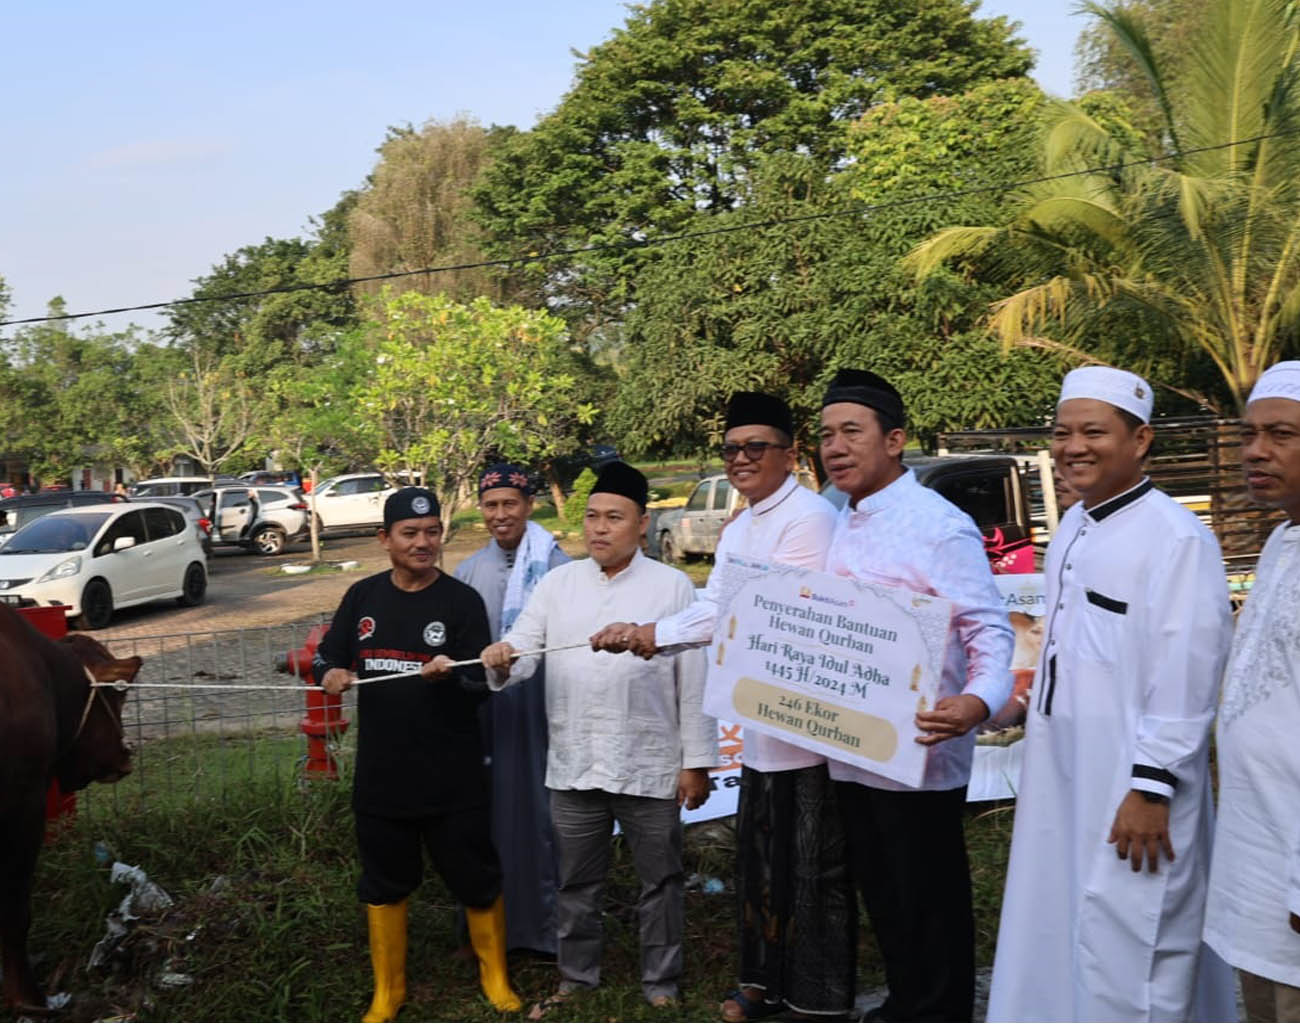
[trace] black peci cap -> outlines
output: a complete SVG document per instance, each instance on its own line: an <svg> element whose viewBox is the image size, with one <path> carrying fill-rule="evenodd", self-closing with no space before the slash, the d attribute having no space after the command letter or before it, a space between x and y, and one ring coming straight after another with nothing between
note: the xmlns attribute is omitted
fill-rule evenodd
<svg viewBox="0 0 1300 1025"><path fill-rule="evenodd" d="M647 478L639 471L624 462L612 461L603 466L589 494L610 493L629 498L641 508L645 509L649 496L649 488Z"/></svg>
<svg viewBox="0 0 1300 1025"><path fill-rule="evenodd" d="M526 471L518 465L503 462L494 464L486 468L480 478L478 486L478 493L480 498L485 491L503 487L518 489L525 497L533 495L532 486Z"/></svg>
<svg viewBox="0 0 1300 1025"><path fill-rule="evenodd" d="M384 530L390 530L393 524L401 520L431 516L440 517L440 506L438 500L431 490L418 487L405 487L398 490L388 497L384 505Z"/></svg>
<svg viewBox="0 0 1300 1025"><path fill-rule="evenodd" d="M790 437L794 436L792 412L785 401L775 396L759 392L742 391L732 394L727 407L725 429L730 430L736 427L759 425L772 427L783 432Z"/></svg>
<svg viewBox="0 0 1300 1025"><path fill-rule="evenodd" d="M875 410L880 416L885 430L900 428L905 424L905 414L902 399L897 389L884 378L870 371L845 367L837 372L829 384L822 403L823 407L833 404L846 402L859 404Z"/></svg>

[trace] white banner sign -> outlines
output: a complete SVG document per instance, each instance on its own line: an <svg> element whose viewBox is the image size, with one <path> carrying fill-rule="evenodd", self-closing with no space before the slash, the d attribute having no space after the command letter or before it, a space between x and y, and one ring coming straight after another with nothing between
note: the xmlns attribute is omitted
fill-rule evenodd
<svg viewBox="0 0 1300 1025"><path fill-rule="evenodd" d="M968 792L968 801L982 801L1014 798L1019 791L1023 751L1024 722L1035 671L1042 646L1045 627L1045 581L1042 574L1007 574L994 576L1015 634L1015 647L1011 663L1014 685L1012 697L1001 710L994 710L991 721L982 728L977 740Z"/></svg>
<svg viewBox="0 0 1300 1025"><path fill-rule="evenodd" d="M714 633L703 709L713 715L916 787L924 774L926 748L916 743L915 713L934 706L952 609L944 599L818 572L730 556L714 572L723 572L720 617Z"/></svg>

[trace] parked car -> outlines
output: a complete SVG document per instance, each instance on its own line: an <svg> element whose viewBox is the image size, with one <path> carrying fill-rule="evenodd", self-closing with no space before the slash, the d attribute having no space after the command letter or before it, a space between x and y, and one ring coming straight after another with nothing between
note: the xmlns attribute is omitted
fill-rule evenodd
<svg viewBox="0 0 1300 1025"><path fill-rule="evenodd" d="M202 547L181 511L160 503L100 503L58 510L23 526L0 551L0 600L32 599L41 605L63 605L79 629L99 629L109 624L116 609L173 597L186 606L202 603L207 589L207 572Z"/></svg>
<svg viewBox="0 0 1300 1025"><path fill-rule="evenodd" d="M588 467L597 474L607 463L621 459L615 446L607 444L596 444L587 448L555 459L553 465L555 477L563 491L569 491L580 474ZM539 471L532 473L532 485L535 492L543 495L549 487L546 475Z"/></svg>
<svg viewBox="0 0 1300 1025"><path fill-rule="evenodd" d="M304 485L299 472L291 470L256 470L254 471L247 471L238 475L238 479L252 485L279 485L300 488Z"/></svg>
<svg viewBox="0 0 1300 1025"><path fill-rule="evenodd" d="M744 500L732 486L725 475L718 474L704 478L695 487L683 507L664 510L652 519L649 537L653 539L649 550L667 563L713 554L716 549L722 526Z"/></svg>
<svg viewBox="0 0 1300 1025"><path fill-rule="evenodd" d="M922 485L933 488L972 517L982 534L995 572L1029 572L1035 568L1028 492L1019 462L1011 456L912 456L904 459ZM650 552L666 561L714 554L722 526L743 501L723 474L701 479L682 508L662 510L652 519L648 542ZM829 482L820 491L837 509L844 507L848 496Z"/></svg>
<svg viewBox="0 0 1300 1025"><path fill-rule="evenodd" d="M321 482L317 485L312 500L320 531L331 531L382 527L384 502L396 490L381 473L357 473L337 476Z"/></svg>
<svg viewBox="0 0 1300 1025"><path fill-rule="evenodd" d="M205 556L211 557L213 545L211 535L213 526L207 508L193 496L175 495L150 497L148 501L164 504L179 509L194 528L204 550Z"/></svg>
<svg viewBox="0 0 1300 1025"><path fill-rule="evenodd" d="M299 540L307 534L308 507L301 493L294 488L277 486L249 487L243 483L195 492L192 497L200 503L212 523L212 543L214 547L236 546L268 556L281 554L288 543ZM256 491L258 504L257 519L246 531L251 510L248 494L250 490Z"/></svg>
<svg viewBox="0 0 1300 1025"><path fill-rule="evenodd" d="M984 538L985 546L995 573L1033 572L1034 568L1033 531L1027 484L1020 459L1010 456L974 456L908 457L903 460L915 473L920 483L933 489L971 516ZM821 493L838 508L843 508L848 496L828 482Z"/></svg>
<svg viewBox="0 0 1300 1025"><path fill-rule="evenodd" d="M174 495L187 495L216 485L241 483L237 477L217 476L215 483L212 477L194 476L174 476L166 477L152 478L135 482L129 486L130 496L134 498L147 498Z"/></svg>
<svg viewBox="0 0 1300 1025"><path fill-rule="evenodd" d="M91 491L53 491L18 495L0 500L0 547L4 544L14 531L39 518L60 509L125 500L109 492Z"/></svg>

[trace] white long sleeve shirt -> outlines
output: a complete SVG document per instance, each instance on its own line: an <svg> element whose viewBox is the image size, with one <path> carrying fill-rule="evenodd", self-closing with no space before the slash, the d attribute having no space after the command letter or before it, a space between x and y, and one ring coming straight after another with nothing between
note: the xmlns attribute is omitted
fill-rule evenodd
<svg viewBox="0 0 1300 1025"><path fill-rule="evenodd" d="M630 653L614 654L578 648L546 655L546 703L549 732L546 786L558 790L597 789L612 793L661 798L675 798L682 768L710 768L719 764L716 720L701 711L707 659L703 650L689 650L647 661ZM611 621L648 622L665 618L694 602L695 589L684 573L646 558L637 550L630 564L610 579L590 557L553 568L537 585L514 625L502 640L520 652L584 641ZM496 690L532 676L538 657L517 659L508 678L489 672L488 685Z"/></svg>
<svg viewBox="0 0 1300 1025"><path fill-rule="evenodd" d="M1300 914L1300 524L1281 524L1268 539L1256 571L1256 581L1239 620L1224 681L1218 724L1219 811L1211 869L1204 938L1228 963L1257 975L1292 986L1300 986L1300 935L1289 928L1289 913Z"/></svg>
<svg viewBox="0 0 1300 1025"><path fill-rule="evenodd" d="M992 713L1003 706L1012 693L1011 659L1015 638L991 571L981 535L970 517L936 492L921 485L910 468L885 488L840 511L827 559L827 572L942 597L953 603L953 618L938 690L939 698L965 693L978 696ZM928 750L925 774L919 790L947 790L969 783L975 736L973 730L965 736L935 745ZM832 779L853 781L881 789L902 790L913 789L867 770L832 760L828 763Z"/></svg>
<svg viewBox="0 0 1300 1025"><path fill-rule="evenodd" d="M724 529L715 554L715 567L724 566L728 553L822 571L836 519L836 509L822 497L799 484L792 474L773 494L745 509ZM704 645L710 642L719 612L721 570L715 568L702 595L688 607L656 623L655 642L661 648L673 649L681 645ZM823 756L746 727L742 757L745 765L755 770L770 772L804 768L824 763Z"/></svg>

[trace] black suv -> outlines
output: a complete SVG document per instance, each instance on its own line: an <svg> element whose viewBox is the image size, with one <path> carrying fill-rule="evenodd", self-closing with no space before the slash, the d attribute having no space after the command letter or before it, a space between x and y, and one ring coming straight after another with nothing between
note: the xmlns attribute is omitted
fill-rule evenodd
<svg viewBox="0 0 1300 1025"><path fill-rule="evenodd" d="M904 456L904 464L913 470L919 483L936 491L970 516L983 535L986 549L995 572L1029 572L1034 570L1033 540L1027 486L1017 459L1002 455ZM838 509L845 505L848 496L828 482L820 492Z"/></svg>

